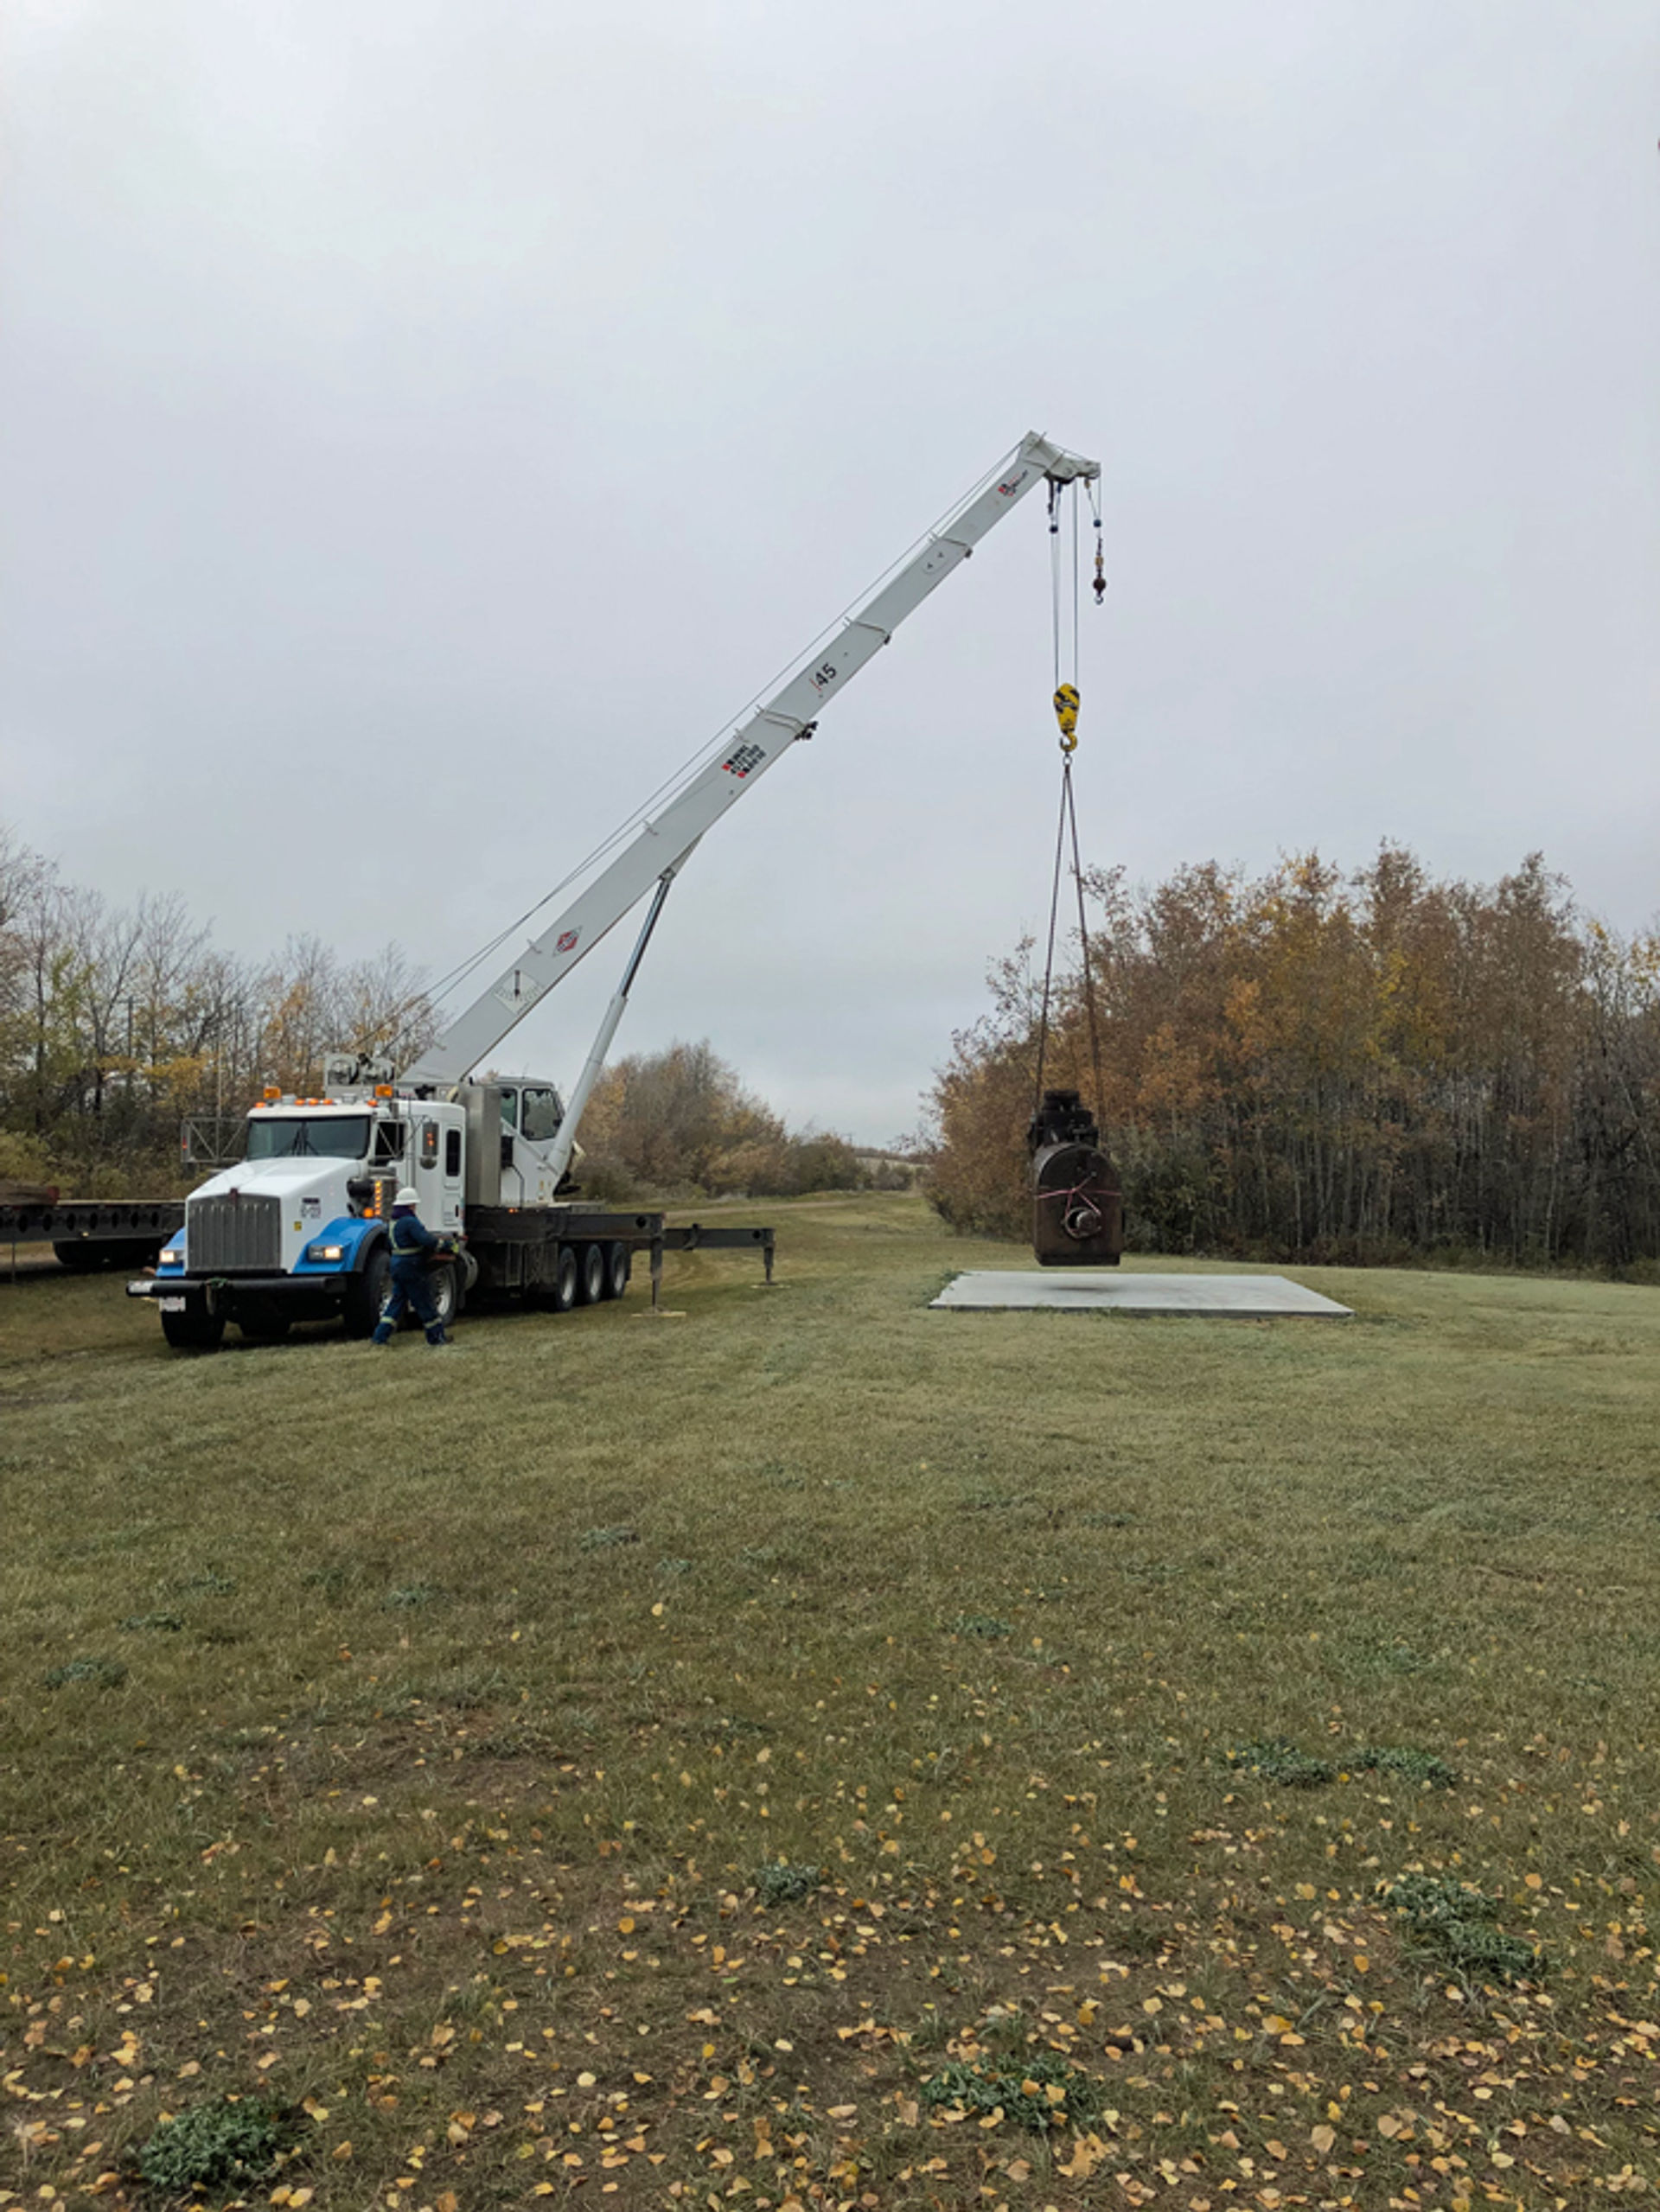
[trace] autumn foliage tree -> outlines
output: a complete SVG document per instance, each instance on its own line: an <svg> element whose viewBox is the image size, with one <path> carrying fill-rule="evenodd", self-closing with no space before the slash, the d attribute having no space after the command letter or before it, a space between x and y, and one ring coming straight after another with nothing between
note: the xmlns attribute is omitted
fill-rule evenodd
<svg viewBox="0 0 1660 2212"><path fill-rule="evenodd" d="M1347 876L1313 854L1289 859L1261 878L1204 863L1133 894L1118 873L1090 873L1090 970L1101 1065L1097 1092L1080 966L1062 981L1045 1081L1076 1084L1098 1108L1125 1181L1131 1239L1163 1250L1370 1260L1436 1251L1623 1266L1660 1251L1660 944L1647 936L1625 941L1578 912L1565 884L1536 854L1494 887L1433 879L1411 852L1386 845L1369 866ZM1025 947L992 975L993 1009L955 1047L934 1092L935 1204L960 1226L1018 1234L1026 1224L1023 1133L1037 1075L1038 991Z"/></svg>
<svg viewBox="0 0 1660 2212"><path fill-rule="evenodd" d="M597 1195L618 1196L690 1189L706 1195L777 1195L857 1187L864 1178L858 1156L846 1138L813 1131L791 1134L780 1116L746 1090L734 1069L705 1040L623 1058L609 1068L593 1093L582 1124L584 1188Z"/></svg>
<svg viewBox="0 0 1660 2212"><path fill-rule="evenodd" d="M179 1176L181 1119L236 1117L266 1083L306 1093L318 1087L322 1055L337 1048L412 1056L434 1034L434 1012L418 976L395 945L365 960L343 961L317 938L296 939L266 960L244 961L217 948L177 896L144 896L128 908L65 881L55 866L0 828L0 1175L57 1182L85 1196L169 1186Z"/></svg>
<svg viewBox="0 0 1660 2212"><path fill-rule="evenodd" d="M305 1094L320 1088L323 1056L338 1049L411 1062L437 1033L437 1014L420 977L397 945L352 962L314 935L297 937L265 960L246 961L219 949L179 896L144 896L126 908L73 883L0 825L0 1179L57 1183L76 1196L166 1192L196 1177L180 1151L182 1125L227 1142L250 1102L266 1085ZM604 1076L584 1118L584 1185L597 1196L669 1192L769 1195L856 1187L867 1177L846 1138L815 1130L790 1131L705 1041L619 1061Z"/></svg>

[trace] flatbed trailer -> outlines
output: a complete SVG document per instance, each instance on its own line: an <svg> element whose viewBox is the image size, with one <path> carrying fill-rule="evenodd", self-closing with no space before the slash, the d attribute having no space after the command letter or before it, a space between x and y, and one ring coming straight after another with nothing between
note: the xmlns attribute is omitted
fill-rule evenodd
<svg viewBox="0 0 1660 2212"><path fill-rule="evenodd" d="M184 1224L185 1210L183 1201L33 1201L0 1203L0 1244L49 1243L63 1265L81 1272L153 1264L166 1242Z"/></svg>
<svg viewBox="0 0 1660 2212"><path fill-rule="evenodd" d="M659 1303L664 1253L703 1249L759 1249L763 1253L766 1283L772 1283L776 1235L771 1227L725 1227L696 1223L669 1226L661 1213L608 1211L585 1206L557 1204L524 1208L482 1205L467 1208L468 1250L478 1265L477 1294L548 1291L556 1304L592 1301L582 1262L592 1249L604 1253L619 1246L631 1256L642 1252L649 1254L654 1306ZM563 1297L561 1254L569 1251L578 1268L575 1298Z"/></svg>

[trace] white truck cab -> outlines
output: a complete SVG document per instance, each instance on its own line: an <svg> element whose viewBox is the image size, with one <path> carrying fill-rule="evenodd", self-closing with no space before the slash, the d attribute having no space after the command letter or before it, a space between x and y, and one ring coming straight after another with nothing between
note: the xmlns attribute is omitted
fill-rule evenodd
<svg viewBox="0 0 1660 2212"><path fill-rule="evenodd" d="M421 1220L435 1232L465 1240L470 1207L494 1213L551 1207L563 1171L549 1159L565 1113L556 1087L528 1078L508 1083L461 1083L444 1097L421 1096L391 1081L337 1083L323 1095L266 1095L248 1111L244 1158L206 1180L187 1200L184 1226L161 1253L155 1277L131 1289L157 1299L169 1341L185 1348L216 1342L227 1319L236 1320L246 1335L280 1336L293 1321L342 1316L351 1333L367 1335L384 1297L387 1258L386 1232L396 1189L413 1188ZM456 1302L476 1278L476 1262L463 1250L454 1263Z"/></svg>

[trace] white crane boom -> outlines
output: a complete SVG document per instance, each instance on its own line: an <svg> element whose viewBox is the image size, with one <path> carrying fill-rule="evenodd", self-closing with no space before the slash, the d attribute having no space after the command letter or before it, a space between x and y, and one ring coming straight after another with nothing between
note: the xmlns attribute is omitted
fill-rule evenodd
<svg viewBox="0 0 1660 2212"><path fill-rule="evenodd" d="M515 959L494 984L454 1019L400 1080L406 1087L449 1086L461 1081L660 880L673 875L707 830L751 787L789 745L811 730L821 710L889 640L897 628L973 550L1006 512L1038 482L1098 479L1100 464L1068 452L1033 432L1020 443L1006 468L950 516L846 623L832 644L757 711L720 755L690 781Z"/></svg>

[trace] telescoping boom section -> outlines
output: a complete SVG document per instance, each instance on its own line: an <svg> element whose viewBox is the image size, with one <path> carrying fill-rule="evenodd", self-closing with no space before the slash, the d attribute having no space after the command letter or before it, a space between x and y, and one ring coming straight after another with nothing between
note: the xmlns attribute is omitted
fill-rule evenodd
<svg viewBox="0 0 1660 2212"><path fill-rule="evenodd" d="M660 879L676 871L701 838L761 778L790 745L812 731L823 711L891 639L901 622L953 572L1005 514L1039 482L1095 480L1101 467L1031 433L1021 442L1010 460L946 519L846 621L832 642L752 714L725 747L469 1007L458 1015L401 1080L412 1087L454 1085L490 1054L521 1018L558 985Z"/></svg>

